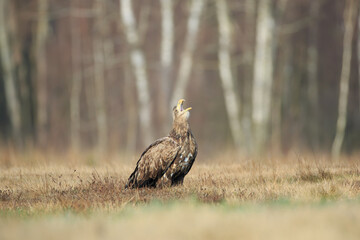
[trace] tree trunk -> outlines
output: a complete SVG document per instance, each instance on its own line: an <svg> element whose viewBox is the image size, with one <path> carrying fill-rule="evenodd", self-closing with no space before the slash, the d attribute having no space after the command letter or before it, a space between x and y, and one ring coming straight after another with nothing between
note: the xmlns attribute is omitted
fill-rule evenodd
<svg viewBox="0 0 360 240"><path fill-rule="evenodd" d="M268 128L270 116L271 98L271 93L273 78L273 59L274 39L273 35L274 25L274 20L272 14L272 0L259 0L258 10L256 40L254 70L253 97L252 95L253 103L252 116L254 135L253 133L254 139L255 151L262 152L268 139Z"/></svg>
<svg viewBox="0 0 360 240"><path fill-rule="evenodd" d="M121 6L121 14L124 27L125 34L130 48L130 59L134 73L136 81L137 92L139 105L139 112L141 133L143 137L143 144L149 144L153 139L151 106L150 101L150 93L147 75L146 70L146 60L143 52L140 48L139 36L136 30L136 24L133 11L132 9L131 0L120 0Z"/></svg>
<svg viewBox="0 0 360 240"><path fill-rule="evenodd" d="M31 65L29 61L22 56L20 61L18 63L17 67L15 67L15 73L17 80L17 85L19 90L18 95L20 103L21 114L21 124L22 128L21 132L22 140L22 145L26 147L29 143L31 147L35 142L34 136L35 138L35 129L33 115L34 109L33 98L37 96L33 93L32 80L34 79L27 77L30 71ZM15 34L13 37L17 38L19 34ZM20 44L17 44L18 49ZM18 51L17 49L12 51Z"/></svg>
<svg viewBox="0 0 360 240"><path fill-rule="evenodd" d="M184 98L186 87L190 77L191 69L193 62L193 58L192 58L194 50L195 50L197 34L198 34L201 13L204 6L205 0L192 0L191 6L190 13L187 24L187 36L186 34L184 49L181 56L179 71L172 98L171 103L173 107L180 98Z"/></svg>
<svg viewBox="0 0 360 240"><path fill-rule="evenodd" d="M105 66L104 49L104 33L105 21L104 23L105 12L104 14L105 8L103 0L96 0L94 8L96 12L95 29L95 33L93 41L94 70L95 101L96 113L96 120L97 124L98 136L97 148L99 153L104 153L106 149L107 145L107 120L105 100L105 91L104 87L105 75L105 71L104 64Z"/></svg>
<svg viewBox="0 0 360 240"><path fill-rule="evenodd" d="M71 146L73 150L79 150L80 146L80 103L81 83L82 77L81 60L81 51L80 32L78 28L77 22L77 18L71 15L70 31L71 29L71 47L72 69L72 77L70 103L70 128Z"/></svg>
<svg viewBox="0 0 360 240"><path fill-rule="evenodd" d="M6 104L12 129L12 134L15 145L20 146L21 144L21 114L20 103L17 94L17 90L14 72L14 67L13 62L10 51L10 45L8 39L8 34L6 18L7 4L7 0L0 0L0 48L1 60L4 83Z"/></svg>
<svg viewBox="0 0 360 240"><path fill-rule="evenodd" d="M276 73L277 75L275 83L273 101L272 100L273 105L272 114L271 138L271 142L272 150L276 153L281 153L283 149L282 138L283 123L284 113L283 109L288 109L291 101L290 102L289 93L291 92L290 87L292 68L292 47L290 41L285 38L281 44L282 48L279 53L277 61L278 61L278 68Z"/></svg>
<svg viewBox="0 0 360 240"><path fill-rule="evenodd" d="M358 102L359 108L359 114L360 112L360 12L359 10L358 17L358 28L357 45L357 51L358 67L358 94L359 104Z"/></svg>
<svg viewBox="0 0 360 240"><path fill-rule="evenodd" d="M38 146L42 147L46 146L47 142L47 129L46 129L48 120L47 103L47 91L46 68L46 57L45 46L48 33L48 0L38 0L38 4L37 27L36 32L34 49L36 65L35 81L37 96L36 105L36 128L37 142Z"/></svg>
<svg viewBox="0 0 360 240"><path fill-rule="evenodd" d="M320 1L312 1L310 8L310 15L313 21L310 26L310 30L308 42L307 61L308 88L309 109L310 117L309 121L310 142L313 146L313 150L317 150L319 143L319 137L318 114L319 110L318 95L318 48L317 44L318 34L318 21L317 19L319 15Z"/></svg>
<svg viewBox="0 0 360 240"><path fill-rule="evenodd" d="M237 96L236 96L234 80L231 70L231 58L230 54L231 46L231 24L229 19L228 12L227 4L225 0L217 0L216 3L218 24L219 28L219 49L218 53L219 61L219 68L225 102L229 123L234 144L237 150L240 150L241 144L241 126L239 116L239 106Z"/></svg>
<svg viewBox="0 0 360 240"><path fill-rule="evenodd" d="M338 158L340 154L343 141L345 133L347 116L347 109L348 97L350 74L351 67L352 45L352 41L354 33L355 17L357 9L357 0L347 0L346 3L344 13L344 23L345 27L343 45L343 51L342 68L340 80L340 88L338 110L338 114L335 139L334 139L332 147L332 158Z"/></svg>
<svg viewBox="0 0 360 240"><path fill-rule="evenodd" d="M286 57L288 55L289 49L285 41L287 41L284 36L280 34L284 15L286 11L288 4L288 0L279 0L276 6L274 20L275 24L274 28L275 32L275 36L273 42L274 49L273 51L275 60L274 61L274 75L277 75L273 79L272 95L271 106L271 150L275 153L280 154L282 149L282 127L281 129L282 121L282 102L283 82L285 75L282 70L287 68L288 63ZM282 46L283 48L279 50ZM283 45L286 45L284 48Z"/></svg>
<svg viewBox="0 0 360 240"><path fill-rule="evenodd" d="M251 126L252 104L251 106L252 98L252 86L253 74L254 52L255 26L256 18L256 1L252 0L246 0L246 10L245 25L246 35L245 33L246 44L243 57L245 66L244 67L244 75L242 88L242 92L243 96L241 104L242 108L241 120L242 128L242 139L241 141L248 154L252 152L252 143L253 139L252 135Z"/></svg>
<svg viewBox="0 0 360 240"><path fill-rule="evenodd" d="M171 81L173 65L173 56L174 34L173 8L172 0L160 0L161 4L162 24L162 30L161 53L161 82L160 84L161 88L158 106L159 106L160 116L160 122L162 127L161 131L164 133L168 131L171 121L171 114L169 114L171 108L169 104L170 99L171 87Z"/></svg>

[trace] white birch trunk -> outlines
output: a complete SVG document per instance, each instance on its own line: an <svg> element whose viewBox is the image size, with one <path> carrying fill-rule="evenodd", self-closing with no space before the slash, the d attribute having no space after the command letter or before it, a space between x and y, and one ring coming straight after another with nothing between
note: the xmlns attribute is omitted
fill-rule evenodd
<svg viewBox="0 0 360 240"><path fill-rule="evenodd" d="M245 4L246 4L245 8L246 14L245 18L246 40L246 45L243 57L245 66L244 71L244 76L242 88L242 93L243 95L241 105L241 115L242 135L242 144L246 150L247 154L252 153L252 142L253 140L251 124L252 125L251 117L252 107L251 102L252 104L252 86L253 74L254 52L255 27L256 19L256 1L252 0L246 0Z"/></svg>
<svg viewBox="0 0 360 240"><path fill-rule="evenodd" d="M80 146L80 99L81 87L82 73L80 57L81 55L81 47L79 30L77 28L76 20L74 16L72 16L70 25L71 33L71 47L72 69L72 80L70 100L70 128L71 146L73 150L79 150Z"/></svg>
<svg viewBox="0 0 360 240"><path fill-rule="evenodd" d="M139 37L138 33L136 29L136 24L132 7L131 0L120 0L121 6L121 15L123 23L125 33L127 40L130 47L130 60L133 68L136 81L137 92L139 105L139 113L140 121L141 133L143 137L143 144L149 144L153 140L152 125L152 119L150 99L150 94L146 70L146 62L144 54L139 46Z"/></svg>
<svg viewBox="0 0 360 240"><path fill-rule="evenodd" d="M338 114L335 139L334 139L332 147L332 158L338 158L340 154L343 141L345 133L347 117L347 108L349 87L350 73L351 67L352 45L352 41L354 33L354 26L355 22L354 19L357 9L357 3L354 2L358 0L347 0L344 12L344 22L345 28L343 44L343 51L342 68L340 80L340 88L338 110Z"/></svg>
<svg viewBox="0 0 360 240"><path fill-rule="evenodd" d="M310 9L310 15L314 22L310 25L309 41L308 52L307 50L308 57L307 64L308 82L309 80L308 87L308 93L310 105L310 116L309 127L311 135L311 142L315 151L318 147L319 136L318 115L319 110L318 97L318 48L317 44L318 34L318 20L320 5L320 1L312 1Z"/></svg>
<svg viewBox="0 0 360 240"><path fill-rule="evenodd" d="M162 27L161 38L162 36L161 45L161 84L161 89L158 106L160 106L159 108L161 119L162 132L165 133L169 129L171 122L171 114L169 114L171 108L169 104L171 91L171 84L173 64L173 56L174 34L174 30L173 7L173 0L160 0L161 6L161 11L162 21L161 23Z"/></svg>
<svg viewBox="0 0 360 240"><path fill-rule="evenodd" d="M231 24L229 19L228 12L227 4L225 0L217 0L216 3L218 24L219 26L219 49L218 53L219 61L219 68L226 108L233 140L236 147L239 151L241 144L241 128L239 116L239 106L236 94L235 89L234 79L231 70L231 58L230 54L231 44Z"/></svg>
<svg viewBox="0 0 360 240"><path fill-rule="evenodd" d="M255 60L254 58L254 76L252 102L253 109L252 110L252 117L254 132L253 136L255 145L255 150L260 152L264 150L265 145L268 139L268 128L270 116L272 81L273 83L273 55L272 57L274 46L274 20L272 15L271 6L272 0L260 0L258 6L257 28L256 33Z"/></svg>
<svg viewBox="0 0 360 240"><path fill-rule="evenodd" d="M179 71L177 80L173 94L171 102L171 106L174 106L180 98L184 98L186 87L190 77L191 69L193 62L193 53L195 49L197 36L199 29L200 18L202 11L204 7L205 0L192 0L190 12L187 25L187 33L185 41L184 49L181 56Z"/></svg>
<svg viewBox="0 0 360 240"><path fill-rule="evenodd" d="M16 93L16 84L15 80L14 71L13 61L11 57L10 49L10 45L8 39L8 33L6 28L7 24L6 19L7 4L7 0L0 0L0 53L4 83L5 92L5 96L7 107L12 129L12 133L15 144L19 146L21 143L21 116L20 103L18 97Z"/></svg>
<svg viewBox="0 0 360 240"><path fill-rule="evenodd" d="M172 0L160 0L161 4L162 24L162 29L161 58L161 62L163 74L162 82L164 87L163 88L167 95L167 101L168 99L170 90L169 85L170 81L169 76L172 68L173 62L173 56L174 34L173 8Z"/></svg>
<svg viewBox="0 0 360 240"><path fill-rule="evenodd" d="M97 127L98 133L98 144L97 148L99 153L104 153L106 149L107 145L107 120L105 98L105 90L104 86L105 76L105 62L103 41L104 35L103 31L104 25L104 2L101 0L96 0L95 5L96 16L95 27L96 30L93 42L94 69L95 96L96 118Z"/></svg>

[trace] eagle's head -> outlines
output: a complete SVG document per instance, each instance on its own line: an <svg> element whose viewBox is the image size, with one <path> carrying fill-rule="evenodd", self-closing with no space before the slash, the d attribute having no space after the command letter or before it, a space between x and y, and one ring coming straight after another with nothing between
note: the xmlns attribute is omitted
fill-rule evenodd
<svg viewBox="0 0 360 240"><path fill-rule="evenodd" d="M189 118L190 114L189 110L193 109L190 107L185 109L183 108L183 104L185 101L184 99L180 99L177 104L173 109L173 121L176 122L187 122L188 118Z"/></svg>

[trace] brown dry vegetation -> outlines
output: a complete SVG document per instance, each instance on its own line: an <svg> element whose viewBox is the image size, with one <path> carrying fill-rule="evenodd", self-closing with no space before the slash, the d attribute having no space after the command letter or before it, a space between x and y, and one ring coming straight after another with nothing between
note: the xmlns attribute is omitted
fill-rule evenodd
<svg viewBox="0 0 360 240"><path fill-rule="evenodd" d="M17 209L30 213L40 211L60 211L70 209L77 212L82 212L98 208L115 209L120 209L127 205L135 205L156 200L162 202L177 200L195 199L203 203L220 203L235 204L283 200L295 202L317 202L322 200L357 199L360 195L360 173L359 164L356 160L346 159L335 162L302 158L289 160L285 159L279 160L258 161L254 160L243 163L197 163L186 178L183 186L157 189L124 189L127 178L131 172L134 164L125 164L110 162L93 166L80 165L71 163L63 164L54 163L36 164L26 167L15 164L11 167L1 169L0 180L0 208L2 212Z"/></svg>
<svg viewBox="0 0 360 240"><path fill-rule="evenodd" d="M177 234L173 239L186 237L195 239L232 238L242 235L246 239L257 239L266 237L270 239L289 238L296 234L300 236L327 239L354 239L359 236L360 212L360 167L357 157L331 161L324 157L300 157L273 158L266 160L253 160L240 163L231 162L231 154L224 157L215 156L206 163L199 159L185 179L183 186L157 189L124 189L125 181L133 169L136 159L132 158L131 162L118 157L108 158L103 165L88 157L78 158L74 155L64 157L21 157L13 155L0 160L0 239L21 239L29 234L30 238L37 239L45 238L60 239L66 238L79 239L80 234L89 239L107 237L112 238L123 237L142 239L151 232L151 236L160 239L167 238L168 234ZM47 230L45 235L38 234L44 225ZM192 228L191 232L177 226L180 221L184 228ZM162 224L167 227L156 225L154 221ZM137 227L141 227L142 231L136 231Z"/></svg>

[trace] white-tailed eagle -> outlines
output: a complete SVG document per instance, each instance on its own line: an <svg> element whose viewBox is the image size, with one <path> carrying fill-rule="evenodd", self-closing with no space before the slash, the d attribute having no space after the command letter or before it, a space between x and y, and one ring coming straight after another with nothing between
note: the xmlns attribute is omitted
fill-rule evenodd
<svg viewBox="0 0 360 240"><path fill-rule="evenodd" d="M173 123L172 128L168 136L157 140L153 143L142 153L134 171L130 176L126 185L127 188L155 187L161 185L170 185L172 186L182 184L185 176L190 170L196 158L198 149L197 144L193 135L191 132L188 120L189 119L191 107L184 109L183 104L185 100L181 99L173 109Z"/></svg>

